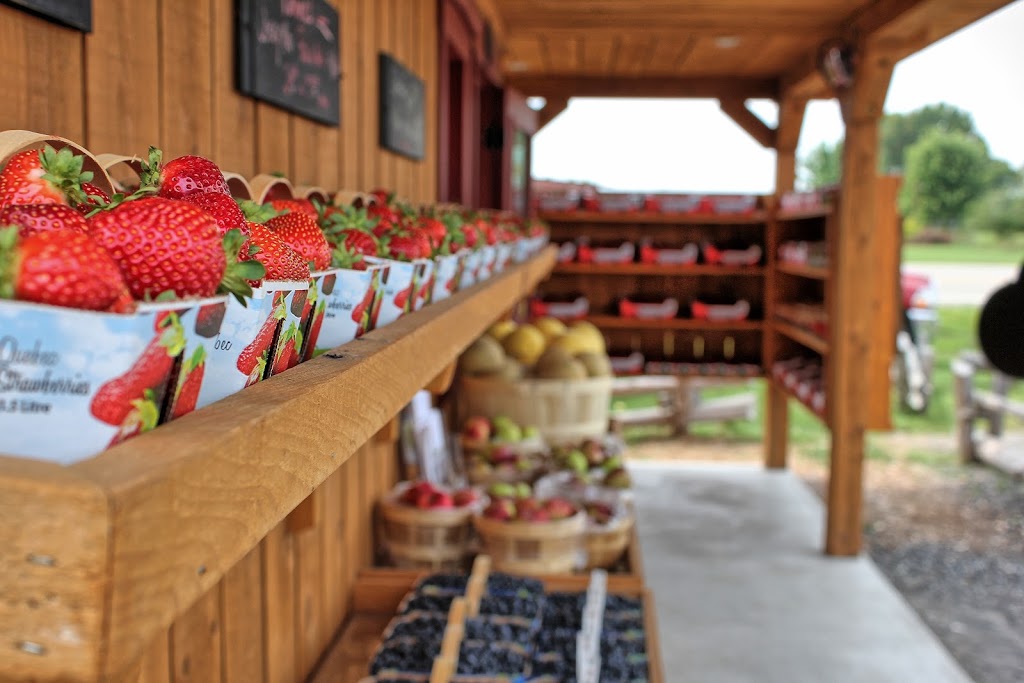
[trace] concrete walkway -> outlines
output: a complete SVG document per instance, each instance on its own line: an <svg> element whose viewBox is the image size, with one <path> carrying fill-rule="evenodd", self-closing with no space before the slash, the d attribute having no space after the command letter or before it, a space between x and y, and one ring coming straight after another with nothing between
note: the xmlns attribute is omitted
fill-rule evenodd
<svg viewBox="0 0 1024 683"><path fill-rule="evenodd" d="M666 678L672 683L965 683L971 680L866 555L855 559L828 558L822 554L824 513L822 503L803 482L788 472L769 472L752 465L633 462L630 466L634 476L646 580L655 593Z"/></svg>

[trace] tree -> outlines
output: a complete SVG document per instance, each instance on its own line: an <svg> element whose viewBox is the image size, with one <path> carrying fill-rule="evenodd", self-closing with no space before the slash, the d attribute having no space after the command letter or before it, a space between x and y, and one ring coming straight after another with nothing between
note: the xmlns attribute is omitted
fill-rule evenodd
<svg viewBox="0 0 1024 683"><path fill-rule="evenodd" d="M986 175L990 162L985 144L977 138L961 132L948 132L936 129L925 134L907 150L904 183L899 200L902 214L920 221L925 225L951 227L961 224L968 205L985 191Z"/></svg>
<svg viewBox="0 0 1024 683"><path fill-rule="evenodd" d="M813 149L808 156L802 163L804 171L807 177L806 182L812 189L832 185L839 183L841 176L843 141L830 145L823 142Z"/></svg>
<svg viewBox="0 0 1024 683"><path fill-rule="evenodd" d="M965 224L971 231L981 231L992 232L1002 237L1006 237L1015 234L1024 234L1024 183L1015 186L1005 187L990 191L969 207Z"/></svg>
<svg viewBox="0 0 1024 683"><path fill-rule="evenodd" d="M906 151L927 132L935 129L946 132L958 132L982 140L976 129L971 114L945 102L933 105L929 105L908 113L898 114L886 114L882 119L880 133L879 166L880 173L899 173L906 168Z"/></svg>

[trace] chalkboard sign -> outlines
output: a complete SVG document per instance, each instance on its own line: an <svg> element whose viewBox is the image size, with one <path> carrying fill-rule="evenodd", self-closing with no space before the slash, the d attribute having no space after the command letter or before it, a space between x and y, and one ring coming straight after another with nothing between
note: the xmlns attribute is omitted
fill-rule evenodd
<svg viewBox="0 0 1024 683"><path fill-rule="evenodd" d="M425 155L425 107L424 103L425 93L424 82L389 55L381 52L379 60L380 91L379 114L380 146L397 153L421 161Z"/></svg>
<svg viewBox="0 0 1024 683"><path fill-rule="evenodd" d="M42 17L84 32L92 32L92 0L0 0L0 2L29 11Z"/></svg>
<svg viewBox="0 0 1024 683"><path fill-rule="evenodd" d="M245 94L318 121L337 126L340 120L339 101L339 13L324 0L237 0L238 74L238 88Z"/></svg>

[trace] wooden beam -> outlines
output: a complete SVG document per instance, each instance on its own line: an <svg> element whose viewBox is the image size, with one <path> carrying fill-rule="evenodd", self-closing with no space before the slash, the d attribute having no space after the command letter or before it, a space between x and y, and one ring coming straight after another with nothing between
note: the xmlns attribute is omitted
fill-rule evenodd
<svg viewBox="0 0 1024 683"><path fill-rule="evenodd" d="M862 44L858 66L853 85L842 97L846 126L838 230L833 233L837 257L833 262L833 295L830 355L827 365L829 374L829 406L832 437L825 547L827 554L845 556L858 554L862 543L863 461L871 383L865 364L870 357L877 304L870 288L865 288L865 282L876 276L875 200L879 121L894 65L889 58Z"/></svg>
<svg viewBox="0 0 1024 683"><path fill-rule="evenodd" d="M784 98L821 99L830 99L833 94L820 71L818 65L818 47L815 46L814 50L800 58L797 62L788 68L780 80L780 97Z"/></svg>
<svg viewBox="0 0 1024 683"><path fill-rule="evenodd" d="M517 74L509 73L507 82L527 95L537 95L547 97L664 97L673 98L769 98L774 99L778 93L778 81L768 78L661 77L612 76L600 77L594 76Z"/></svg>
<svg viewBox="0 0 1024 683"><path fill-rule="evenodd" d="M538 120L537 131L543 128L568 107L569 97L557 97L553 96L546 99L545 105L538 113Z"/></svg>
<svg viewBox="0 0 1024 683"><path fill-rule="evenodd" d="M798 144L806 110L807 100L801 97L785 96L779 102L779 123L776 130L776 195L790 191L794 188L796 174L796 151Z"/></svg>
<svg viewBox="0 0 1024 683"><path fill-rule="evenodd" d="M765 467L769 469L782 469L787 466L788 444L788 403L787 396L774 380L767 380L767 394L765 404L765 421L766 435L764 443L765 450L764 455Z"/></svg>
<svg viewBox="0 0 1024 683"><path fill-rule="evenodd" d="M763 147L772 148L776 147L776 130L766 124L748 108L744 99L737 97L719 98L719 105L721 110Z"/></svg>

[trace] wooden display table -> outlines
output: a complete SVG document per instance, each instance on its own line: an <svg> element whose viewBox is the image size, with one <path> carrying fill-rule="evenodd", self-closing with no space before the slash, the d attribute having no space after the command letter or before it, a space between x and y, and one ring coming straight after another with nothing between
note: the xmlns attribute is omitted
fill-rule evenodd
<svg viewBox="0 0 1024 683"><path fill-rule="evenodd" d="M0 456L0 643L0 680L78 681L167 679L204 681L301 680L308 675L347 614L356 572L372 565L372 511L374 500L397 480L393 419L416 391L432 383L444 386L457 355L550 273L555 259L553 247L529 261L296 368L71 467Z"/></svg>

